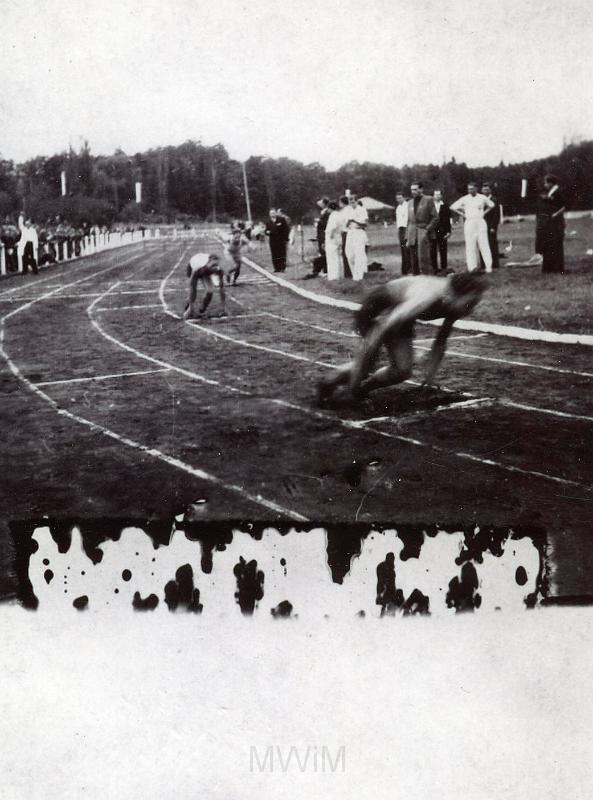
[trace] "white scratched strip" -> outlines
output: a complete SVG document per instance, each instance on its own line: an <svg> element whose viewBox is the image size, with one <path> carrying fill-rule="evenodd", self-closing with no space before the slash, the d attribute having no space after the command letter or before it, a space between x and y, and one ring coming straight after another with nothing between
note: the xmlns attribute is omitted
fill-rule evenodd
<svg viewBox="0 0 593 800"><path fill-rule="evenodd" d="M454 324L458 329L474 331L527 340L551 343L578 344L593 346L593 335L561 333L531 329L514 326L466 320L459 320ZM329 296L310 291L295 285L290 281L266 270L248 258L244 258L244 262L259 273L265 275L271 280L297 294L320 304L348 310L355 311L361 307L359 303ZM441 325L443 319L431 321L418 321L422 324Z"/></svg>
<svg viewBox="0 0 593 800"><path fill-rule="evenodd" d="M45 386L80 383L92 381L99 381L125 377L139 376L171 371L167 368L155 369L131 372L107 374L66 379L46 381L33 384L38 387Z"/></svg>

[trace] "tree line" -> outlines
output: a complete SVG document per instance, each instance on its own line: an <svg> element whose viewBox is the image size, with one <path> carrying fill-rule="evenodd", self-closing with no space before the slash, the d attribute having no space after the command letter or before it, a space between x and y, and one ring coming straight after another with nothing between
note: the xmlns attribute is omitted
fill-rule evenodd
<svg viewBox="0 0 593 800"><path fill-rule="evenodd" d="M88 223L110 224L117 220L127 222L208 220L218 222L247 217L245 187L246 182L253 219L265 218L270 207L281 207L295 220L310 221L316 214L315 201L322 195L337 198L346 189L394 205L395 192L400 189L407 191L412 180L422 180L427 192L438 186L450 202L465 193L468 180L489 181L507 215L532 213L545 173L557 175L571 209L589 209L593 201L593 140L569 144L557 155L522 163L471 168L452 159L444 164L417 164L400 167L377 163L352 161L331 172L318 163L305 164L293 159L252 156L244 164L231 158L223 145L208 146L199 141L188 141L178 146L161 147L130 155L119 149L111 155L93 155L86 141L77 152L73 149L47 157L40 156L18 164L0 158L0 216L13 215L24 209L27 215L40 222L60 216L76 224ZM135 184L138 180L142 185L142 202L135 203ZM528 181L527 198L520 198L522 178ZM66 196L61 195L61 172L66 176Z"/></svg>

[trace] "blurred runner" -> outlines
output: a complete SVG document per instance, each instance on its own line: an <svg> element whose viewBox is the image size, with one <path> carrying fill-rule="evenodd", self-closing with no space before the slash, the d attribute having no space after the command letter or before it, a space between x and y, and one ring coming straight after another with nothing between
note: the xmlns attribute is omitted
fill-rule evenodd
<svg viewBox="0 0 593 800"><path fill-rule="evenodd" d="M334 374L319 383L318 396L320 402L327 402L338 385L348 385L354 398L363 398L375 389L399 383L408 379L412 375L414 326L416 320L444 319L435 339L426 364L424 384L432 383L445 353L447 340L455 321L469 314L479 301L487 286L483 272L453 274L445 278L434 276L408 276L395 279L369 293L355 315L356 327L363 339L360 350L353 360L337 368ZM373 371L382 345L386 347L389 365Z"/></svg>

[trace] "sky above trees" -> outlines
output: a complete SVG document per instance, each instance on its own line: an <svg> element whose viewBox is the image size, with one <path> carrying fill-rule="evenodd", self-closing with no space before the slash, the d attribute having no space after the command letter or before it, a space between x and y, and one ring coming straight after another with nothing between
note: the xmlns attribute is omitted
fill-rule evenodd
<svg viewBox="0 0 593 800"><path fill-rule="evenodd" d="M593 137L590 77L593 73L593 7L589 0L512 0L487 3L465 0L447 4L433 0L342 0L338 3L292 0L288 2L211 0L70 0L66 3L26 0L3 8L4 47L0 48L0 66L5 77L1 98L0 155L16 161L62 151L88 138L94 153L131 152L198 139L208 144L223 143L232 158L243 160L254 153L320 163L330 170L352 160L401 165L408 163L442 163L453 156L472 165L525 161L557 152L568 139Z"/></svg>

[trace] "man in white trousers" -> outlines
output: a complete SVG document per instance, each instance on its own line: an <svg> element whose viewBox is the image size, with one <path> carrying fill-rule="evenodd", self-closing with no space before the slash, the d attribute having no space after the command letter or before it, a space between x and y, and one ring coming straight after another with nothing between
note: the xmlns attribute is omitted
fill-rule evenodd
<svg viewBox="0 0 593 800"><path fill-rule="evenodd" d="M466 252L466 259L468 270L472 271L479 268L479 255L480 253L485 265L486 272L492 272L492 257L488 240L488 231L484 216L487 211L494 207L494 201L477 191L477 183L471 181L468 185L468 194L460 198L451 205L450 209L464 219L464 232Z"/></svg>
<svg viewBox="0 0 593 800"><path fill-rule="evenodd" d="M344 277L343 268L343 264L340 253L340 249L342 240L342 225L343 219L337 203L329 201L328 208L330 212L324 232L325 240L325 253L327 265L327 276L328 280L336 280Z"/></svg>
<svg viewBox="0 0 593 800"><path fill-rule="evenodd" d="M358 203L356 196L352 195L350 198L350 207L349 211L345 216L347 221L346 225L347 229L346 243L345 247L346 255L352 274L353 280L362 280L367 270L367 264L366 247L368 240L366 230L368 223L368 214L366 210L362 205Z"/></svg>

